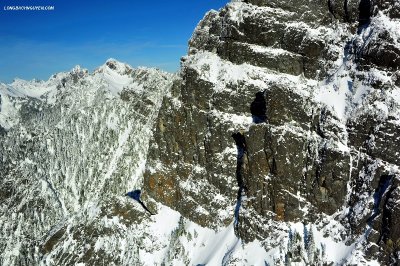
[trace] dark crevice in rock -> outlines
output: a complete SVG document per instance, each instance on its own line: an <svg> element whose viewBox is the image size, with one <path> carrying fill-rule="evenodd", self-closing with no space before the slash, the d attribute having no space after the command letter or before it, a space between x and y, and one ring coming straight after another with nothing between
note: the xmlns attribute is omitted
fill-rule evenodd
<svg viewBox="0 0 400 266"><path fill-rule="evenodd" d="M377 244L382 242L386 243L391 233L391 229L392 219L392 211L388 204L391 198L391 193L397 188L393 185L394 175L385 175L387 176L382 176L379 184L378 191L375 192L374 197L374 203L374 213L376 204L378 208L386 191L386 197L384 198L384 202L382 208L382 222L380 236ZM378 199L375 198L377 195ZM379 208L378 210L377 209L379 215ZM375 201L378 200L378 202Z"/></svg>
<svg viewBox="0 0 400 266"><path fill-rule="evenodd" d="M316 133L322 138L326 138L323 127L323 125L327 117L327 112L326 108L322 108L320 113L319 120L317 124Z"/></svg>
<svg viewBox="0 0 400 266"><path fill-rule="evenodd" d="M278 174L277 173L277 166L275 158L272 158L272 164L270 168L270 172L274 175Z"/></svg>
<svg viewBox="0 0 400 266"><path fill-rule="evenodd" d="M244 186L243 175L243 157L245 156L246 148L245 138L243 134L239 132L232 134L232 136L235 141L237 148L237 163L236 174L237 182L240 189Z"/></svg>
<svg viewBox="0 0 400 266"><path fill-rule="evenodd" d="M238 228L239 224L239 214L240 208L242 204L242 199L246 196L247 188L244 184L243 177L243 170L244 158L246 151L246 147L245 138L243 134L239 132L232 134L232 136L235 141L237 148L237 160L236 177L239 188L237 194L237 201L234 214L235 218L234 222L235 232L239 232Z"/></svg>
<svg viewBox="0 0 400 266"><path fill-rule="evenodd" d="M399 228L398 224L399 219L397 214L399 209L398 208L398 189L398 185L393 175L389 187L385 190L387 190L381 198L385 202L380 204L382 211L380 221L377 221L378 225L379 234L379 238L377 242L377 246L381 247L380 251L382 252L379 259L382 264L387 265L398 265L399 258L400 252L400 247Z"/></svg>
<svg viewBox="0 0 400 266"><path fill-rule="evenodd" d="M66 78L62 78L61 83L63 88L64 86L64 89L67 82L67 79Z"/></svg>
<svg viewBox="0 0 400 266"><path fill-rule="evenodd" d="M326 160L327 145L327 141L324 141L323 147L319 149L318 154L318 158L316 162L315 173L315 178L313 183L313 187L318 186L323 186L324 184L324 180L321 180L321 174L323 166Z"/></svg>
<svg viewBox="0 0 400 266"><path fill-rule="evenodd" d="M61 228L52 235L50 237L45 243L41 245L41 250L43 254L46 254L52 251L54 247L55 246L59 243L61 239L64 235L66 231L66 227L64 226Z"/></svg>
<svg viewBox="0 0 400 266"><path fill-rule="evenodd" d="M383 196L388 189L391 184L393 180L393 176L391 175L384 175L380 177L378 188L375 191L374 196L373 194L374 202L373 213L369 219L367 221L370 226L372 222L380 213L380 206L382 199Z"/></svg>
<svg viewBox="0 0 400 266"><path fill-rule="evenodd" d="M336 17L334 13L332 0L328 0L328 9L331 14L332 14L335 19Z"/></svg>
<svg viewBox="0 0 400 266"><path fill-rule="evenodd" d="M3 136L5 136L7 133L6 129L1 126L0 127L0 137Z"/></svg>
<svg viewBox="0 0 400 266"><path fill-rule="evenodd" d="M359 27L366 24L370 21L370 17L372 16L372 0L363 0L359 1L357 7L357 2L348 0L328 0L327 3L330 14L336 19L343 21L347 23L352 23L356 21L358 16ZM358 12L356 11L358 7Z"/></svg>
<svg viewBox="0 0 400 266"><path fill-rule="evenodd" d="M345 0L344 3L344 13L345 17L344 18L345 22L349 22L347 23L351 22L351 18L350 16L348 4L348 0Z"/></svg>
<svg viewBox="0 0 400 266"><path fill-rule="evenodd" d="M359 26L362 26L369 23L370 22L370 18L372 14L371 9L371 0L361 0L358 7L359 11L359 16L358 20L359 22Z"/></svg>
<svg viewBox="0 0 400 266"><path fill-rule="evenodd" d="M264 148L264 152L266 161L269 169L269 173L272 175L277 175L277 167L276 160L274 156L276 154L273 148L272 140L273 138L269 129L265 131L264 140L266 141L266 145Z"/></svg>
<svg viewBox="0 0 400 266"><path fill-rule="evenodd" d="M267 110L265 96L265 91L260 91L255 94L255 98L251 104L250 109L252 116L253 122L257 124L261 123L266 122L267 117L266 116L266 108Z"/></svg>
<svg viewBox="0 0 400 266"><path fill-rule="evenodd" d="M305 195L309 196L309 192L308 194L307 192L309 188L309 174L310 168L312 168L313 159L312 152L312 143L309 141L308 141L306 150L305 165L305 170L303 174L303 180L304 184L308 184L306 186L302 186L302 191Z"/></svg>
<svg viewBox="0 0 400 266"><path fill-rule="evenodd" d="M234 223L235 231L238 232L240 231L238 229L239 225L239 212L243 201L246 196L247 190L247 188L245 187L240 187L238 190L236 208L235 206Z"/></svg>

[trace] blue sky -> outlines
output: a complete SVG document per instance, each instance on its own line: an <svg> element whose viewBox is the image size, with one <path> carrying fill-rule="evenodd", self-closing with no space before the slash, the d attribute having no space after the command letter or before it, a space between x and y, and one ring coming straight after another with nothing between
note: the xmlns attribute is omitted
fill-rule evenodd
<svg viewBox="0 0 400 266"><path fill-rule="evenodd" d="M47 80L51 74L63 71L67 71L77 65L87 68L91 71L102 64L110 57L134 66L144 66L157 67L174 73L179 67L179 58L187 53L187 43L196 25L209 9L218 9L226 4L229 0L187 0L169 1L163 0L143 1L129 0L111 1L99 0L87 1L65 0L0 0L0 82L9 83L16 77L30 80L34 78ZM55 11L5 11L4 7L10 5L28 5L55 5Z"/></svg>

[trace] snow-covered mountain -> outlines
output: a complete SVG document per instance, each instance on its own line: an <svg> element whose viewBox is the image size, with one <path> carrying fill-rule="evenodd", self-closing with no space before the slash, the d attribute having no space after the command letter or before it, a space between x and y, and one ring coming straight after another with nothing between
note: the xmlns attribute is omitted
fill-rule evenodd
<svg viewBox="0 0 400 266"><path fill-rule="evenodd" d="M400 111L400 6L397 0L373 1L308 1L248 0L230 2L221 10L208 12L195 30L189 44L189 54L182 59L180 72L174 75L147 68L136 69L111 59L92 73L77 67L70 72L56 74L47 81L17 81L0 85L0 237L0 265L331 265L394 265L400 261L400 190L399 185ZM155 215L150 215L136 202L123 195L133 189L142 189L142 200Z"/></svg>

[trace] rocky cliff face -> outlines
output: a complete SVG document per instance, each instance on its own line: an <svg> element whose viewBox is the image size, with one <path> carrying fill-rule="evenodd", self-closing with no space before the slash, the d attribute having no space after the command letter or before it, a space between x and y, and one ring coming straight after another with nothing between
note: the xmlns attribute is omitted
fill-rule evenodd
<svg viewBox="0 0 400 266"><path fill-rule="evenodd" d="M220 10L208 12L195 30L189 44L189 55L183 58L179 76L150 69L133 69L112 59L91 74L79 68L56 75L46 82L17 82L0 86L0 194L1 206L0 265L128 264L147 265L311 265L396 264L400 259L400 231L397 226L400 215L399 160L400 138L400 4L396 1L278 1L249 0L233 1ZM142 188L143 200L156 215L150 217L138 205L122 196L127 190Z"/></svg>
<svg viewBox="0 0 400 266"><path fill-rule="evenodd" d="M277 229L284 224L303 222L305 228L316 228L352 247L353 255L341 257L347 263L364 252L366 260L375 259L388 264L398 262L400 249L396 221L400 204L398 183L399 117L398 77L400 68L398 2L346 1L233 1L220 11L210 11L197 27L189 44L189 55L182 60L182 83L175 86L172 95L165 98L159 115L144 182L150 195L202 225L214 228L228 224L243 190L246 195L246 206L241 208L236 234L246 241L260 240L266 249L279 245L286 250L285 260L314 264L316 259L323 261L323 248L317 246L315 256L295 256L285 246L287 242L274 241L282 232L290 240L291 228Z"/></svg>

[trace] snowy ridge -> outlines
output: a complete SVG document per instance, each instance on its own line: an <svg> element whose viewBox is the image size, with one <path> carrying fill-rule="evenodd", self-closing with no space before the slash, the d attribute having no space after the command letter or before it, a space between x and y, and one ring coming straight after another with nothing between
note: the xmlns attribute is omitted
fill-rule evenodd
<svg viewBox="0 0 400 266"><path fill-rule="evenodd" d="M1 207L2 241L0 247L2 251L1 264L13 265L27 254L26 259L30 265L37 264L42 260L39 255L40 247L45 248L44 255L52 250L54 234L58 237L76 221L81 221L94 216L103 209L107 198L123 194L130 189L141 187L141 178L147 154L148 144L155 119L158 113L163 97L168 91L174 79L174 75L164 73L151 69L134 69L110 59L106 64L92 74L77 68L68 73L58 74L46 82L27 82L19 81L9 86L7 91L2 87L2 106L9 105L11 112L2 107L2 115L12 114L14 119L7 129L6 134L1 141L2 159L1 169L3 176L2 183L8 191L14 191ZM18 161L10 168L10 163L19 153L25 160ZM14 227L21 228L17 242L13 231ZM110 227L114 218L98 226ZM66 247L75 241L70 239L65 242ZM45 256L49 264L53 260L49 256ZM110 63L125 67L114 68ZM28 237L32 240L28 242L22 240ZM27 206L41 206L32 209ZM22 177L15 181L15 176ZM23 196L22 200L14 198Z"/></svg>

